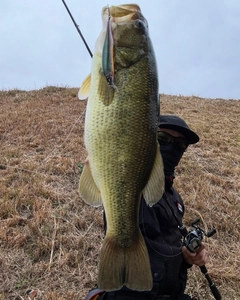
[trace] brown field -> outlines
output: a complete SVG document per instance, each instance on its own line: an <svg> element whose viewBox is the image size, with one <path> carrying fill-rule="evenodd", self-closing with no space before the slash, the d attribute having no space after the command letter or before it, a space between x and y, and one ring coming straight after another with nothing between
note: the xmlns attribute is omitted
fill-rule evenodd
<svg viewBox="0 0 240 300"><path fill-rule="evenodd" d="M26 290L36 288L39 294L36 299L57 300L83 300L88 290L96 286L98 258L103 236L102 208L93 208L83 203L77 192L79 178L86 155L83 143L83 133L86 102L82 102L77 99L77 89L71 88L47 87L40 90L27 92L18 90L0 91L0 268L0 300L9 299L27 299ZM202 219L205 230L215 227L218 233L212 237L203 239L209 252L209 260L207 267L212 278L225 300L240 299L240 199L239 195L240 179L240 128L239 124L240 108L240 100L206 99L191 97L161 95L161 112L165 114L177 114L185 119L200 136L201 140L198 144L189 148L176 172L175 186L185 201L186 207L185 222L187 226L198 217ZM189 272L188 292L202 300L214 299L211 293L206 280L197 267L193 267Z"/></svg>

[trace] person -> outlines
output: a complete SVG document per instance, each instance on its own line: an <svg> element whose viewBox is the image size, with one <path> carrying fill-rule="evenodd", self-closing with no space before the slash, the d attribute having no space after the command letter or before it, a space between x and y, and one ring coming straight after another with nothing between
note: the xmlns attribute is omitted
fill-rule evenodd
<svg viewBox="0 0 240 300"><path fill-rule="evenodd" d="M182 220L184 215L184 204L181 197L173 186L175 168L179 163L184 153L190 144L196 144L199 140L199 136L193 131L189 127L183 119L175 115L160 115L160 123L158 129L158 140L164 165L165 181L165 191L163 196L156 204L151 207L147 205L143 198L141 199L139 219L139 225L148 250L150 260L153 279L153 287L151 291L142 292L132 291L125 287L120 290L111 292L105 292L94 288L89 294L86 299L113 300L123 299L128 300L161 300L189 300L193 298L184 293L187 281L187 270L194 264L198 266L202 266L206 264L208 255L203 243L197 253L192 253L187 250L182 241L182 235L179 229L179 224L182 224Z"/></svg>

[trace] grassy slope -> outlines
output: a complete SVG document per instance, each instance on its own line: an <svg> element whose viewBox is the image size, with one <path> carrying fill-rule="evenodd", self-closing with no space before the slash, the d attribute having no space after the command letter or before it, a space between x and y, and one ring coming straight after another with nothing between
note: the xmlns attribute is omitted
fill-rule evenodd
<svg viewBox="0 0 240 300"><path fill-rule="evenodd" d="M84 118L86 103L76 99L77 89L48 87L40 90L28 92L16 90L0 92L0 270L0 299L23 299L27 289L34 288L38 290L38 299L76 299L81 300L90 288L94 287L96 283L98 256L103 236L102 208L95 209L84 204L77 194L78 180L86 154L83 143ZM218 233L213 237L205 240L210 258L207 266L212 277L225 299L240 299L240 262L239 258L240 240L239 194L240 160L240 128L239 124L240 104L239 100L203 99L195 97L171 96L161 95L161 109L164 114L173 113L183 117L200 136L201 140L198 144L189 148L177 170L175 185L185 200L186 208L185 222L188 226L195 218L200 217L206 230L214 226ZM206 281L196 266L190 270L188 289L191 294L206 300L213 299Z"/></svg>

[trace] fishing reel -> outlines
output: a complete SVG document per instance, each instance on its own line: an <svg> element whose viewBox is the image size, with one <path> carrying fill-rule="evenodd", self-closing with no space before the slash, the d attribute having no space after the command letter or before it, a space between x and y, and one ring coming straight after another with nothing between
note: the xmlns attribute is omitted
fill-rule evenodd
<svg viewBox="0 0 240 300"><path fill-rule="evenodd" d="M201 246L202 242L204 236L209 237L213 236L216 232L216 230L215 228L211 229L206 233L203 229L198 226L200 219L196 219L195 221L191 223L191 226L195 229L190 230L184 237L183 243L189 251L193 253L197 251Z"/></svg>
<svg viewBox="0 0 240 300"><path fill-rule="evenodd" d="M187 231L186 227L184 225L180 226L179 227L180 230L184 238L183 243L183 244L189 251L193 253L197 251L201 246L202 242L204 236L209 237L213 236L216 232L215 228L210 229L207 233L201 228L198 225L200 221L200 219L196 219L195 221L191 223L191 225L194 229ZM200 270L207 280L209 284L209 286L213 295L216 300L222 300L221 295L213 281L211 279L207 269L205 265L201 266L199 266Z"/></svg>

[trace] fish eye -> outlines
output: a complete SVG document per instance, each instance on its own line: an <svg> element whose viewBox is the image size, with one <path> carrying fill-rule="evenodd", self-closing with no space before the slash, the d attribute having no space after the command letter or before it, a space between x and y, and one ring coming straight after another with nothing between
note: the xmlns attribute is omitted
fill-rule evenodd
<svg viewBox="0 0 240 300"><path fill-rule="evenodd" d="M135 25L136 27L140 29L144 29L145 27L145 26L144 22L140 20L136 20Z"/></svg>

